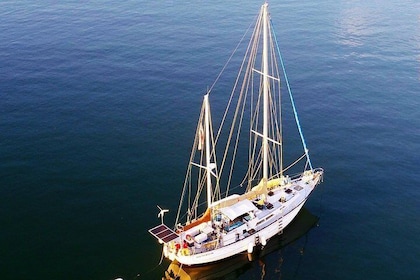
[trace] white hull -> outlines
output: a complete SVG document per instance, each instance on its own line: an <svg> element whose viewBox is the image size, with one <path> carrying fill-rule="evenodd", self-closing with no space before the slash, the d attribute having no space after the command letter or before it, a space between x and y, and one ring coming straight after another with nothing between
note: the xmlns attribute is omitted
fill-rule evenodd
<svg viewBox="0 0 420 280"><path fill-rule="evenodd" d="M240 233L249 230L249 225L245 224L241 227L228 233L222 235L218 248L203 251L202 247L206 246L206 242L199 244L195 243L199 249L194 248L188 248L177 250L171 250L168 244L164 244L164 255L173 261L176 260L180 263L186 265L197 265L206 264L219 261L244 252L252 252L255 246L265 246L267 241L276 234L281 234L286 227L293 221L305 203L310 194L321 180L323 171L318 168L310 181L300 178L294 181L285 188L280 186L274 189L274 194L267 200L275 206L271 209L265 209L260 212L262 218L257 218L253 225L260 224L260 226L255 227L255 232L249 235ZM180 235L180 240L176 240L181 243L186 236L192 234L199 236L197 226ZM285 190L290 190L293 189L287 201L283 202L277 200L285 194ZM228 245L223 245L223 240L230 240L233 236L236 240Z"/></svg>
<svg viewBox="0 0 420 280"><path fill-rule="evenodd" d="M219 261L247 251L250 243L253 247L261 244L261 238L265 238L265 243L272 237L277 234L282 233L283 229L294 219L304 205L304 202L297 207L288 214L281 219L274 221L271 225L260 231L242 240L227 246L221 248L206 252L190 256L184 256L174 255L172 260L176 260L180 263L186 265L197 265L206 264ZM260 240L260 241L256 241L256 239Z"/></svg>

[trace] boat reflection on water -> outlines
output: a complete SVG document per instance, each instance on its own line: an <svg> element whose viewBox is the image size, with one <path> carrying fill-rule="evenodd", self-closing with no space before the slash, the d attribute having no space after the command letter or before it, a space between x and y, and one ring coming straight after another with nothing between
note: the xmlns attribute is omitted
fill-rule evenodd
<svg viewBox="0 0 420 280"><path fill-rule="evenodd" d="M294 221L284 230L283 234L276 236L269 240L265 247L255 251L253 254L244 253L223 261L207 265L190 267L182 265L175 261L170 264L165 273L163 280L192 280L231 279L235 279L252 267L253 262L261 262L263 257L286 246L296 240L308 233L317 223L319 218L311 213L305 208L303 208L296 217Z"/></svg>

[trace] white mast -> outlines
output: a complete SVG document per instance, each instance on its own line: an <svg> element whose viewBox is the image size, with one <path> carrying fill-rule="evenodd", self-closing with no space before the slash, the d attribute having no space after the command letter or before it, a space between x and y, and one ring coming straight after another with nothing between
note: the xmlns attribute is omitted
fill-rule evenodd
<svg viewBox="0 0 420 280"><path fill-rule="evenodd" d="M211 170L210 155L210 125L209 108L208 95L207 93L204 97L205 117L204 119L205 123L205 142L206 164L206 168L207 190L207 203L209 209L212 203L212 195L211 178L211 174L212 168Z"/></svg>
<svg viewBox="0 0 420 280"><path fill-rule="evenodd" d="M269 84L268 75L269 75L268 70L268 25L268 2L263 5L263 54L262 52L263 58L262 72L263 74L263 138L262 142L263 148L263 185L265 190L266 188L268 177L268 121L269 107L268 109L269 95L268 89Z"/></svg>

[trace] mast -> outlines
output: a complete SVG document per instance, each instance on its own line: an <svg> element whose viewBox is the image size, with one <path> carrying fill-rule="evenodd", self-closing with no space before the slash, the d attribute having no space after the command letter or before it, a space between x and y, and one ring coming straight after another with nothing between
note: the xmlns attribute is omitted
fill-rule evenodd
<svg viewBox="0 0 420 280"><path fill-rule="evenodd" d="M204 97L205 119L204 117L205 127L205 145L206 161L206 165L207 195L207 205L209 209L212 203L212 199L211 174L210 153L210 127L209 106L208 95L207 93Z"/></svg>
<svg viewBox="0 0 420 280"><path fill-rule="evenodd" d="M263 76L263 136L262 140L263 150L263 184L265 191L267 186L268 174L268 126L269 116L268 118L269 110L269 96L268 63L268 4L266 2L263 6L263 54L262 52L263 60L262 70Z"/></svg>

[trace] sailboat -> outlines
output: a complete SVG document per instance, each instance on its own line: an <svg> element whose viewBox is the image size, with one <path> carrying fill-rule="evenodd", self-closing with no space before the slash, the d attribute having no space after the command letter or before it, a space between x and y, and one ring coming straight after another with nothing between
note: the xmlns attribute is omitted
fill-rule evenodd
<svg viewBox="0 0 420 280"><path fill-rule="evenodd" d="M218 130L214 132L210 106L210 97L211 89L205 94L182 192L174 226L170 227L164 224L163 217L166 210L160 209L161 223L148 231L163 245L163 253L166 258L189 266L213 263L245 252L252 253L256 246L265 246L270 238L279 234L294 220L312 192L323 179L323 168L313 168L306 145L289 85L268 10L268 4L264 2L258 14L252 34L230 96L227 100L226 112L222 115ZM297 131L303 147L303 153L285 167L284 134L282 120L283 111L281 93L281 76L285 78L291 107L289 111L295 117L290 119L296 123ZM293 169L299 169L297 173L289 174ZM233 188L234 180L239 180Z"/></svg>

